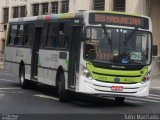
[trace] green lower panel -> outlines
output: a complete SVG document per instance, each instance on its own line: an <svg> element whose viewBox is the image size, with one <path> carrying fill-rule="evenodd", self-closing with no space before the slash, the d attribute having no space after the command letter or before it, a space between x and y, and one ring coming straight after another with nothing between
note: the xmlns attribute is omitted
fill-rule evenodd
<svg viewBox="0 0 160 120"><path fill-rule="evenodd" d="M113 83L117 81L118 79L118 83L137 83L141 82L141 81L147 72L148 71L148 67L147 66L140 70L114 70L99 68L94 67L91 63L87 63L87 67L91 74L93 79L100 81L107 82L111 82Z"/></svg>

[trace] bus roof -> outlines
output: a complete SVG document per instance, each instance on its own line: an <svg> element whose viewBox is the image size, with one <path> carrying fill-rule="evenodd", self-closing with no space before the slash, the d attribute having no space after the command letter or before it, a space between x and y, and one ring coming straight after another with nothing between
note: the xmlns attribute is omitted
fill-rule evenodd
<svg viewBox="0 0 160 120"><path fill-rule="evenodd" d="M150 18L148 17L143 15L133 14L128 13L124 12L120 12L108 11L78 11L74 13L70 13L54 14L41 15L37 16L26 17L18 18L14 18L9 21L9 22L13 23L11 22L20 22L31 21L42 20L46 21L60 19L66 19L79 18L86 14L93 12L98 13L105 13L114 14L125 15L134 16L143 17Z"/></svg>
<svg viewBox="0 0 160 120"><path fill-rule="evenodd" d="M76 18L82 16L78 13L64 13L62 14L51 14L36 16L27 17L17 18L11 19L9 22L13 23L11 22L16 22L31 21L42 20L46 21L60 19L69 19Z"/></svg>

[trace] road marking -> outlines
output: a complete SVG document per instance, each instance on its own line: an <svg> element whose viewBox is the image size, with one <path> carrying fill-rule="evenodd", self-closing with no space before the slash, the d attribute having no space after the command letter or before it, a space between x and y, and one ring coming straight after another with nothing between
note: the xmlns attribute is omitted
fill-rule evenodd
<svg viewBox="0 0 160 120"><path fill-rule="evenodd" d="M13 94L22 94L26 92L8 92L6 93Z"/></svg>
<svg viewBox="0 0 160 120"><path fill-rule="evenodd" d="M9 90L9 89L5 89L1 90L0 88L0 94L22 94L26 92L19 91L3 91L5 90ZM13 88L11 89L12 90L13 90Z"/></svg>
<svg viewBox="0 0 160 120"><path fill-rule="evenodd" d="M160 95L154 94L149 94L149 96L160 97Z"/></svg>
<svg viewBox="0 0 160 120"><path fill-rule="evenodd" d="M0 90L0 93L5 92L4 90Z"/></svg>
<svg viewBox="0 0 160 120"><path fill-rule="evenodd" d="M22 89L18 87L11 88L13 87L8 87L6 88L0 88L0 90L11 90L18 89Z"/></svg>
<svg viewBox="0 0 160 120"><path fill-rule="evenodd" d="M151 99L155 99L160 100L160 98L156 97L148 96L147 98Z"/></svg>
<svg viewBox="0 0 160 120"><path fill-rule="evenodd" d="M6 94L0 94L0 97L2 97Z"/></svg>
<svg viewBox="0 0 160 120"><path fill-rule="evenodd" d="M0 81L11 82L17 83L19 82L8 79L0 79Z"/></svg>
<svg viewBox="0 0 160 120"><path fill-rule="evenodd" d="M0 73L0 75L6 75L11 76L15 76L15 75L10 73L4 72L2 73Z"/></svg>
<svg viewBox="0 0 160 120"><path fill-rule="evenodd" d="M10 73L7 71L1 70L0 72L3 73Z"/></svg>
<svg viewBox="0 0 160 120"><path fill-rule="evenodd" d="M151 89L156 90L160 90L160 88L157 84L157 86L152 86L151 84Z"/></svg>
<svg viewBox="0 0 160 120"><path fill-rule="evenodd" d="M140 104L144 103L145 102L135 101L125 99L124 103L125 102L133 103Z"/></svg>
<svg viewBox="0 0 160 120"><path fill-rule="evenodd" d="M50 99L54 100L59 101L59 98L54 97L45 95L39 94L33 96L44 98L49 99Z"/></svg>
<svg viewBox="0 0 160 120"><path fill-rule="evenodd" d="M145 98L147 99L143 98L137 98L129 97L132 99L143 101L153 102L158 103L156 102L160 102L160 101L156 100L149 99Z"/></svg>

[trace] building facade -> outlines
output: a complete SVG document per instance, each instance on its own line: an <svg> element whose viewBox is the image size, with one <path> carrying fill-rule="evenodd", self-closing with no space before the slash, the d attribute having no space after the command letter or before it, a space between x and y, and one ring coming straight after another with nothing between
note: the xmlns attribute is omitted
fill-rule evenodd
<svg viewBox="0 0 160 120"><path fill-rule="evenodd" d="M160 62L159 58L160 54L160 33L159 35L160 27L160 21L159 23L160 15L159 13L160 9L160 1L158 0L129 0L0 0L0 51L0 56L3 55L5 43L5 39L7 28L7 26L9 19L20 17L31 16L42 15L40 14L60 13L73 12L81 10L97 10L116 11L125 12L133 14L137 14L146 15L150 17L151 17L153 25L153 41L154 47L157 51L157 55L153 58L153 64L152 62L153 68L153 75L160 75Z"/></svg>

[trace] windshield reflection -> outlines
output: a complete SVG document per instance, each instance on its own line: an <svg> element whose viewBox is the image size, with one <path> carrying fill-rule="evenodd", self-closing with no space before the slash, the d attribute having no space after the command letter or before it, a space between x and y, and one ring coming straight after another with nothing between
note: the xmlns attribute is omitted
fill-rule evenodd
<svg viewBox="0 0 160 120"><path fill-rule="evenodd" d="M87 27L86 32L86 36L87 38L85 42L85 48L84 52L85 58L86 59L94 61L109 63L126 64L132 64L130 65L140 64L145 65L150 63L151 59L151 36L149 32L145 32L136 30L123 29L115 28L107 28L104 30L103 28L99 27Z"/></svg>

